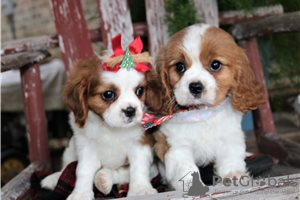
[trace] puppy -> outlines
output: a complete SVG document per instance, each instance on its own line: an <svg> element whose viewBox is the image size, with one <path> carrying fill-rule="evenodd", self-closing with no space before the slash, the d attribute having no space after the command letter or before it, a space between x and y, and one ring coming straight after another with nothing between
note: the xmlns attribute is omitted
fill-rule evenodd
<svg viewBox="0 0 300 200"><path fill-rule="evenodd" d="M216 174L222 177L240 176L247 173L245 162L245 147L244 134L241 128L241 120L244 112L255 109L264 102L263 87L255 81L255 76L249 64L247 57L242 49L238 46L230 35L221 29L204 24L198 24L186 28L172 36L167 44L161 49L157 59L157 68L163 89L165 103L161 112L173 117L161 124L160 129L155 135L156 141L155 148L156 152L165 165L165 175L169 183L177 190L182 190L182 183L178 180L190 172L199 172L198 167L214 162ZM187 112L176 112L175 106L181 109L191 110Z"/></svg>
<svg viewBox="0 0 300 200"><path fill-rule="evenodd" d="M78 161L76 172L76 183L73 191L68 198L68 200L90 200L95 198L92 190L95 173L100 169L106 175L111 175L107 171L111 170L122 171L122 169L128 167L128 175L130 179L128 196L157 193L150 183L150 168L153 161L153 155L150 141L143 128L140 124L145 106L146 105L151 108L156 106L160 100L158 96L154 95L157 85L157 78L151 66L151 59L148 53L141 53L142 43L140 38L135 39L125 52L121 49L121 37L119 34L113 41L114 54L104 62L95 57L85 61L80 61L75 64L64 87L63 98L67 106L71 110L70 117L70 121L74 134L63 156L63 165L64 167L69 163L76 160ZM53 189L56 184L61 172L57 172L45 178L42 182L42 187ZM107 194L110 191L112 182L122 182L122 180L111 180L107 177L104 177L106 182L100 181L100 186ZM134 63L130 62L131 58Z"/></svg>

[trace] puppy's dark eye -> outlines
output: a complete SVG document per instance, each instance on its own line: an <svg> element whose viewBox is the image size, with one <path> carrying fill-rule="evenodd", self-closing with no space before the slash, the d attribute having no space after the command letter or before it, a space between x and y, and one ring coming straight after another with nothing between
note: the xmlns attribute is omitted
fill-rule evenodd
<svg viewBox="0 0 300 200"><path fill-rule="evenodd" d="M116 93L111 90L109 90L105 91L102 95L102 98L106 101L110 101L114 100L116 95L114 94Z"/></svg>
<svg viewBox="0 0 300 200"><path fill-rule="evenodd" d="M218 72L222 67L222 66L221 62L217 60L213 60L211 64L210 65L210 70L214 72Z"/></svg>
<svg viewBox="0 0 300 200"><path fill-rule="evenodd" d="M186 67L185 66L182 62L179 62L175 64L176 66L176 68L177 72L182 73L184 73L186 71Z"/></svg>
<svg viewBox="0 0 300 200"><path fill-rule="evenodd" d="M142 87L138 87L136 90L136 94L138 97L142 95L144 92L144 88Z"/></svg>

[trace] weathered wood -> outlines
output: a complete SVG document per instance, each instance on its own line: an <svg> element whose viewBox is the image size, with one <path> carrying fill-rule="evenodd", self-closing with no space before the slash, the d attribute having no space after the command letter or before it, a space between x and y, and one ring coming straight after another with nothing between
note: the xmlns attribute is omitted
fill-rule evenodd
<svg viewBox="0 0 300 200"><path fill-rule="evenodd" d="M263 18L270 16L276 15L280 15L284 13L284 11L282 5L278 4L280 5L275 5L260 7L253 8L251 11L240 10L236 10L220 12L219 15L219 23L223 25L226 25L239 23L247 20L251 20L255 19L255 20Z"/></svg>
<svg viewBox="0 0 300 200"><path fill-rule="evenodd" d="M200 17L204 22L217 27L219 26L219 18L217 2L216 0L193 0L196 10L198 17Z"/></svg>
<svg viewBox="0 0 300 200"><path fill-rule="evenodd" d="M160 48L167 42L168 36L167 30L167 26L164 19L166 11L165 10L164 4L164 0L145 0L147 22L148 26L148 41L150 53L153 57L155 59L158 53Z"/></svg>
<svg viewBox="0 0 300 200"><path fill-rule="evenodd" d="M230 32L237 40L247 39L253 37L261 36L274 33L291 32L300 32L300 11L297 12L289 13L282 15L276 16L272 16L262 19L241 23L234 26L233 27Z"/></svg>
<svg viewBox="0 0 300 200"><path fill-rule="evenodd" d="M269 97L267 88L265 82L263 72L263 68L260 59L258 49L257 42L255 38L246 41L242 41L240 42L241 46L245 49L249 59L251 65L254 71L256 78L259 83L264 85L266 103L260 106L257 110L253 111L255 130L256 137L259 141L259 137L260 137L265 134L274 134L276 133L276 129L275 127L271 109L269 101L268 102Z"/></svg>
<svg viewBox="0 0 300 200"><path fill-rule="evenodd" d="M3 43L1 49L1 55L5 55L18 53L21 52L47 50L53 48L59 47L58 36L56 33L55 35L51 36L46 35L33 37L25 38L19 40L15 40ZM146 23L140 22L138 23L133 23L133 28L134 34L135 36L139 35L142 37L144 37L148 35L148 28ZM89 38L91 42L95 42L102 41L101 27L89 30Z"/></svg>
<svg viewBox="0 0 300 200"><path fill-rule="evenodd" d="M41 62L42 61L46 58L50 56L50 53L47 51L31 51L27 52L19 52L21 53L10 54L2 56L1 61L1 72L2 72L14 69L19 69L25 66L30 65Z"/></svg>
<svg viewBox="0 0 300 200"><path fill-rule="evenodd" d="M39 161L48 164L50 167L50 158L48 144L47 124L46 120L42 90L42 85L40 77L40 69L38 64L34 64L30 66L28 65L22 68L21 69L21 78L23 95L24 109L26 123L26 127L28 144L30 161L33 162Z"/></svg>
<svg viewBox="0 0 300 200"><path fill-rule="evenodd" d="M274 184L274 186L270 185L259 186L254 180L253 183L253 187L250 183L249 186L240 186L242 185L235 186L232 184L229 186L220 185L214 186L209 186L209 191L206 195L202 196L195 196L197 197L187 196L182 196L188 192L175 191L155 194L155 195L140 196L123 198L119 200L159 200L163 199L176 200L192 200L199 199L208 200L215 199L213 200L222 199L235 199L233 200L245 199L249 200L254 199L259 200L272 199L295 199L299 196L300 188L300 174L295 174L293 175L276 177L272 177L272 181L270 181L270 184ZM293 181L298 185L294 186L288 183L288 181ZM265 179L265 180L268 185L268 179ZM286 184L282 184L284 180ZM275 180L277 184L275 186ZM278 184L280 180L281 184ZM262 181L261 179L258 183Z"/></svg>
<svg viewBox="0 0 300 200"><path fill-rule="evenodd" d="M104 47L112 54L111 40L113 37L120 33L122 34L122 44L123 48L127 47L131 43L133 39L133 28L129 9L127 0L98 0L98 8L100 16L101 25L101 29Z"/></svg>
<svg viewBox="0 0 300 200"><path fill-rule="evenodd" d="M77 59L85 59L91 57L93 54L92 44L91 44L88 31L87 26L84 15L82 9L80 0L51 0L50 3L53 11L55 24L56 25L56 29L58 33L58 38L59 44L63 57L66 69L68 70Z"/></svg>
<svg viewBox="0 0 300 200"><path fill-rule="evenodd" d="M20 52L31 51L35 51L46 50L50 48L57 47L58 41L56 37L55 36L51 36L45 35L44 36L40 36L32 37L6 42L3 43L1 49L1 55L16 53Z"/></svg>
<svg viewBox="0 0 300 200"><path fill-rule="evenodd" d="M300 143L295 141L290 140L279 136L271 134L272 135L265 135L260 138L258 138L259 146L262 153L265 153L273 156L277 158L283 163L288 163L289 165L294 166L300 168L300 153L299 155L300 149Z"/></svg>
<svg viewBox="0 0 300 200"><path fill-rule="evenodd" d="M148 35L148 28L146 23L140 22L136 22L138 23L133 23L133 26L134 36L138 36L145 37Z"/></svg>
<svg viewBox="0 0 300 200"><path fill-rule="evenodd" d="M19 174L11 180L4 186L1 189L1 199L4 200L13 200L26 199L28 198L25 198L29 196L30 182L31 175L32 175L34 171L41 170L47 170L47 169L46 165L42 163L37 162L31 164L24 170Z"/></svg>

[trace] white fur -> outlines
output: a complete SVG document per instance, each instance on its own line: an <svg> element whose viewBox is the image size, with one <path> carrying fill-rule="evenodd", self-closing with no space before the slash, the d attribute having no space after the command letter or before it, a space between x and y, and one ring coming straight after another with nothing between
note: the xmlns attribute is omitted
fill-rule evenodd
<svg viewBox="0 0 300 200"><path fill-rule="evenodd" d="M82 128L76 124L73 113L70 113L70 122L74 135L70 141L69 145L64 153L63 158L64 167L69 163L75 160L79 160L76 171L76 181L75 188L67 200L90 200L94 198L92 187L96 172L100 169L106 169L117 170L125 164L127 159L129 163L129 190L128 195L139 195L157 193L150 183L150 168L153 161L153 155L151 147L147 145L142 145L140 142L144 134L144 130L140 124L144 104L139 100L135 94L135 89L143 78L143 75L133 70L128 71L121 68L118 73L108 72L102 73L102 80L108 83L112 83L119 88L121 94L115 102L103 114L104 122L95 112L89 111L85 124ZM42 183L42 187L52 188L57 182L60 172L58 172L45 178ZM121 111L129 106L136 107L136 115L130 122ZM105 177L108 185L115 183L112 181L123 181L117 179L109 180ZM109 193L110 188L106 188L105 193Z"/></svg>
<svg viewBox="0 0 300 200"><path fill-rule="evenodd" d="M224 108L217 113L211 118L205 121L193 122L181 122L170 120L161 125L160 131L164 133L170 148L165 156L165 172L168 182L177 190L182 190L182 183L178 180L191 171L199 171L198 166L205 165L211 162L215 162L216 173L223 177L227 175L237 173L242 174L246 173L246 168L244 160L245 156L245 148L244 135L241 129L241 123L242 113L233 109L230 101L227 101ZM185 72L180 80L175 86L174 93L177 102L182 105L200 105L198 104L210 105L214 103L217 89L217 83L213 76L204 68L199 58L200 52L201 36L209 26L207 25L195 25L188 28L182 44L184 50L187 55L192 61L192 66ZM188 88L189 84L198 80L203 84L205 89L200 98L196 98L191 95ZM181 115L180 113L175 115Z"/></svg>
<svg viewBox="0 0 300 200"><path fill-rule="evenodd" d="M204 104L208 105L213 104L216 94L217 84L213 76L207 71L199 60L199 56L201 51L200 46L201 40L201 36L209 26L207 25L203 25L199 27L199 25L195 25L188 28L185 36L183 40L182 48L183 50L192 62L192 64L189 69L185 72L181 78L176 84L174 89L174 93L177 103L185 106L198 104ZM189 88L189 84L193 82L200 82L204 85L204 90L201 95L201 98L196 98L190 93Z"/></svg>
<svg viewBox="0 0 300 200"><path fill-rule="evenodd" d="M112 127L129 127L135 124L140 123L143 113L143 103L138 98L135 93L135 89L141 81L143 79L144 75L135 70L119 69L118 73L110 72L102 72L101 76L101 80L106 83L112 83L120 89L121 95L108 109L104 112L103 117L106 123ZM125 109L130 106L136 108L136 114L134 118L130 118L126 117L122 109Z"/></svg>

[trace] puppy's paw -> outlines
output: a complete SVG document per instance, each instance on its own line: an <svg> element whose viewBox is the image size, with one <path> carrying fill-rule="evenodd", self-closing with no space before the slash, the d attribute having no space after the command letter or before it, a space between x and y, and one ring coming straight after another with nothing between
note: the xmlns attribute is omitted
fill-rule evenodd
<svg viewBox="0 0 300 200"><path fill-rule="evenodd" d="M234 173L230 173L225 176L224 175L223 181L226 178L228 178L237 183L237 184L241 184L243 185L248 184L249 181L251 181L251 178L249 174L240 172L232 172Z"/></svg>
<svg viewBox="0 0 300 200"><path fill-rule="evenodd" d="M97 189L101 192L106 195L110 193L113 185L112 175L110 170L106 169L100 169L96 174L94 179L94 183Z"/></svg>
<svg viewBox="0 0 300 200"><path fill-rule="evenodd" d="M75 191L73 192L68 196L67 200L94 200L94 193L92 191L88 191L78 192Z"/></svg>
<svg viewBox="0 0 300 200"><path fill-rule="evenodd" d="M146 195L153 194L157 193L157 190L155 189L150 185L151 186L134 186L130 187L128 192L127 196L133 196Z"/></svg>
<svg viewBox="0 0 300 200"><path fill-rule="evenodd" d="M61 174L61 172L57 172L55 173L54 173L44 178L41 182L41 187L44 188L52 190L54 190L54 189L56 186L59 178Z"/></svg>

